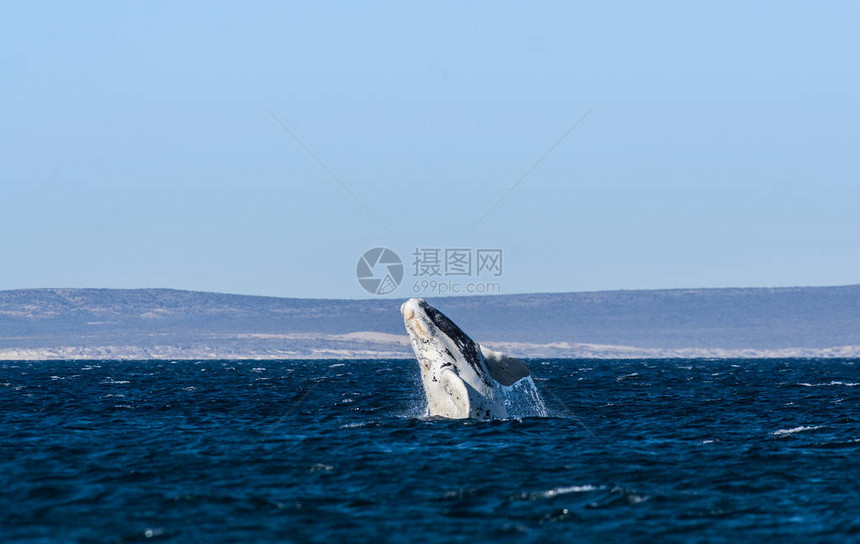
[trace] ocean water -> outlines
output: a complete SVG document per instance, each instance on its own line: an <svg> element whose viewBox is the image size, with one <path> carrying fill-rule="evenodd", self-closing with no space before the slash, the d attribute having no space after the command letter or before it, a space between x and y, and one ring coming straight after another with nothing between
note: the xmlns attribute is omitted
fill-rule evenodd
<svg viewBox="0 0 860 544"><path fill-rule="evenodd" d="M860 542L860 360L536 360L529 363L551 416L482 422L427 420L415 361L348 361L64 362L0 362L0 541L5 542L590 542Z"/></svg>

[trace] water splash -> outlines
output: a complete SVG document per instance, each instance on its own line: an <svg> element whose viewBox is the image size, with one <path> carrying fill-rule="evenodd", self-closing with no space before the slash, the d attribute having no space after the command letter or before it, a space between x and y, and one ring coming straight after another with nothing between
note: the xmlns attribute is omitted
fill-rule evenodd
<svg viewBox="0 0 860 544"><path fill-rule="evenodd" d="M534 417L549 417L549 412L531 376L528 376L509 386L500 386L499 390L503 399L509 418Z"/></svg>

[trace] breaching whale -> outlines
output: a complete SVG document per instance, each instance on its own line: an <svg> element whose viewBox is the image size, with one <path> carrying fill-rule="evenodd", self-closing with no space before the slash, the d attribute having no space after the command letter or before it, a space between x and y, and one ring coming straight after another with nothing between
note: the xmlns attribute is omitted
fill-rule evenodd
<svg viewBox="0 0 860 544"><path fill-rule="evenodd" d="M484 419L540 415L546 415L546 410L530 376L529 368L521 361L481 346L462 331L453 321L422 299L412 298L402 304L401 311L420 369L428 406L428 415L455 419L470 418Z"/></svg>

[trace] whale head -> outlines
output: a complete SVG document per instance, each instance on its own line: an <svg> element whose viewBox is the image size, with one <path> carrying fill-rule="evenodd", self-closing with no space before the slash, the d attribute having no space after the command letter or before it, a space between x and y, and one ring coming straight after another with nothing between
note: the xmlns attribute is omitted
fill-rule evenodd
<svg viewBox="0 0 860 544"><path fill-rule="evenodd" d="M469 382L477 381L488 383L482 363L481 347L465 333L449 318L420 298L411 298L400 306L405 325L422 368L427 368L435 363L450 364Z"/></svg>

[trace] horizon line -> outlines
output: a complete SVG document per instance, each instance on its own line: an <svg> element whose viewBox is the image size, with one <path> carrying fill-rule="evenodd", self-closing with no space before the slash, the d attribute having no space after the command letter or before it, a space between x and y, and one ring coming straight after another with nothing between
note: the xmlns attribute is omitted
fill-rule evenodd
<svg viewBox="0 0 860 544"><path fill-rule="evenodd" d="M696 291L737 290L785 290L808 289L832 289L860 287L860 283L838 285L805 285L783 286L742 286L655 288L623 289L605 289L574 291L551 291L483 294L463 294L426 297L436 299L480 298L519 296L538 296L580 294L613 293L630 292L673 292ZM35 287L28 288L0 289L0 294L7 293L29 291L165 291L232 296L285 299L306 300L351 301L375 301L400 300L413 297L398 297L384 296L359 298L335 297L312 297L251 294L231 292L211 291L165 287L145 287L125 288L103 287Z"/></svg>

